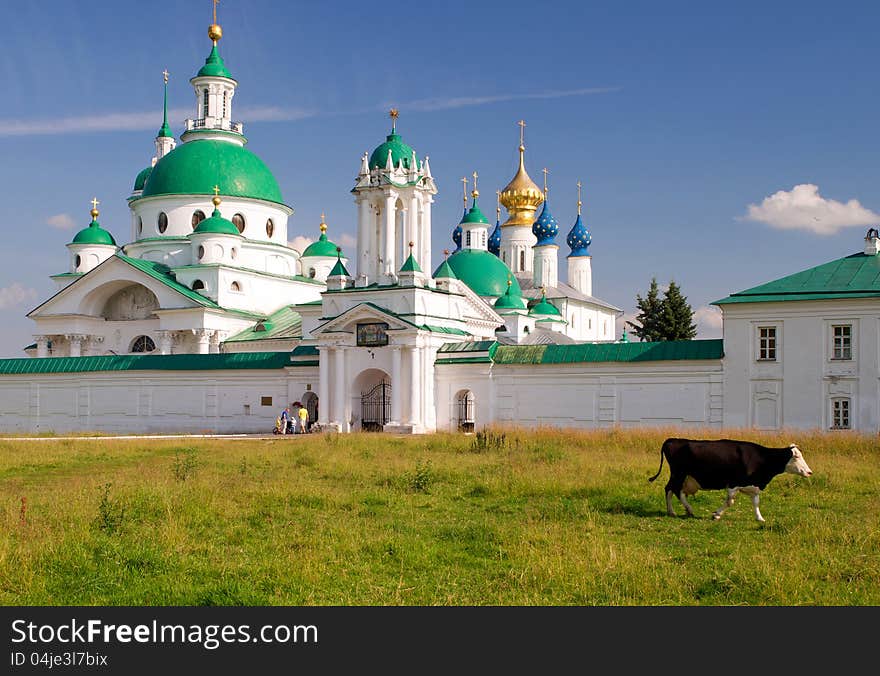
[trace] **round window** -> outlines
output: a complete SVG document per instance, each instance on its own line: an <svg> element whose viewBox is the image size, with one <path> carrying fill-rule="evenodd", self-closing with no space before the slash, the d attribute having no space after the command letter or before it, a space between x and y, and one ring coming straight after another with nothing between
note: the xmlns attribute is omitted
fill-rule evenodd
<svg viewBox="0 0 880 676"><path fill-rule="evenodd" d="M274 224L272 220L273 219L268 219L266 223L266 232L268 237L270 238L273 236L274 230Z"/></svg>
<svg viewBox="0 0 880 676"><path fill-rule="evenodd" d="M232 222L241 234L245 228L245 220L243 214L237 213L232 217Z"/></svg>
<svg viewBox="0 0 880 676"><path fill-rule="evenodd" d="M158 229L159 233L163 233L167 230L168 224L168 220L167 216L164 212L160 212L158 218Z"/></svg>
<svg viewBox="0 0 880 676"><path fill-rule="evenodd" d="M204 246L200 245L198 249L198 259L201 260L203 259L205 254L205 250Z"/></svg>
<svg viewBox="0 0 880 676"><path fill-rule="evenodd" d="M196 210L193 214L191 220L192 228L195 229L201 221L205 220L206 217L204 212L200 210Z"/></svg>

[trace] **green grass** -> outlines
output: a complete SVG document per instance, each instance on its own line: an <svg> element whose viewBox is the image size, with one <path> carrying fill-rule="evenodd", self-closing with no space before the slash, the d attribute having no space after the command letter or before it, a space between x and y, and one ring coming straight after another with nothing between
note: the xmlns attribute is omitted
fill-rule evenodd
<svg viewBox="0 0 880 676"><path fill-rule="evenodd" d="M722 491L699 492L691 501L698 518L667 518L663 493L668 469L652 484L646 480L658 470L660 444L677 430L625 431L498 430L490 437L441 434L409 438L380 435L313 436L238 440L0 440L0 605L880 605L880 447L874 437L852 434L724 432L779 447L796 440L815 474L809 479L784 474L774 479L761 498L764 527L755 522L748 497L740 497L718 523L710 513L722 503ZM689 437L716 438L718 432L686 433Z"/></svg>

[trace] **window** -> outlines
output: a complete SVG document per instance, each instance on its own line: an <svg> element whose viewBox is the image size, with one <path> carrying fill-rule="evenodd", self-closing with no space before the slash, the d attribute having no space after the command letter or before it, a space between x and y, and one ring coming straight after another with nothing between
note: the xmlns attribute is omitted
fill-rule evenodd
<svg viewBox="0 0 880 676"><path fill-rule="evenodd" d="M168 220L167 216L164 212L160 212L158 216L158 220L157 224L159 234L166 232L168 225Z"/></svg>
<svg viewBox="0 0 880 676"><path fill-rule="evenodd" d="M237 258L237 252L238 254L237 248L233 247L231 250L231 257L233 260Z"/></svg>
<svg viewBox="0 0 880 676"><path fill-rule="evenodd" d="M200 210L196 210L193 214L191 220L192 228L195 229L206 217L204 212Z"/></svg>
<svg viewBox="0 0 880 676"><path fill-rule="evenodd" d="M481 246L484 248L488 247L487 246L487 234L485 230L481 232Z"/></svg>
<svg viewBox="0 0 880 676"><path fill-rule="evenodd" d="M228 117L228 92L224 91L223 96L223 117L224 119Z"/></svg>
<svg viewBox="0 0 880 676"><path fill-rule="evenodd" d="M852 325L834 325L832 328L832 360L852 360Z"/></svg>
<svg viewBox="0 0 880 676"><path fill-rule="evenodd" d="M261 396L261 406L272 406L273 404L273 398L270 396Z"/></svg>
<svg viewBox="0 0 880 676"><path fill-rule="evenodd" d="M501 254L502 261L506 263L506 251L502 251Z"/></svg>
<svg viewBox="0 0 880 676"><path fill-rule="evenodd" d="M851 429L850 412L850 398L836 398L831 400L831 407L832 420L831 429Z"/></svg>
<svg viewBox="0 0 880 676"><path fill-rule="evenodd" d="M198 249L198 259L201 260L203 259L205 254L205 250L204 246L200 245Z"/></svg>
<svg viewBox="0 0 880 676"><path fill-rule="evenodd" d="M466 234L466 242L465 246L469 248L471 247L471 231L467 231Z"/></svg>
<svg viewBox="0 0 880 676"><path fill-rule="evenodd" d="M236 281L233 281L230 286L230 291L240 292L241 290L240 284Z"/></svg>
<svg viewBox="0 0 880 676"><path fill-rule="evenodd" d="M207 118L209 114L209 91L206 87L203 91L203 118Z"/></svg>
<svg viewBox="0 0 880 676"><path fill-rule="evenodd" d="M519 253L519 267L520 271L524 271L525 269L525 252L526 251L522 250Z"/></svg>
<svg viewBox="0 0 880 676"><path fill-rule="evenodd" d="M775 325L774 327L758 327L758 361L775 361L777 358L777 333Z"/></svg>
<svg viewBox="0 0 880 676"><path fill-rule="evenodd" d="M203 281L198 279L193 282L192 287L193 290L203 290L205 289L205 285Z"/></svg>
<svg viewBox="0 0 880 676"><path fill-rule="evenodd" d="M236 227L241 234L245 227L245 220L243 215L237 212L231 219L233 223Z"/></svg>
<svg viewBox="0 0 880 676"><path fill-rule="evenodd" d="M314 279L316 276L316 270L314 267L310 267L308 271L308 277Z"/></svg>
<svg viewBox="0 0 880 676"><path fill-rule="evenodd" d="M78 253L75 257L75 268L78 269L80 268L82 260L80 255Z"/></svg>
<svg viewBox="0 0 880 676"><path fill-rule="evenodd" d="M155 350L155 345L153 340L149 336L143 335L136 338L133 342L130 351L134 353L138 353L151 352Z"/></svg>
<svg viewBox="0 0 880 676"><path fill-rule="evenodd" d="M143 230L143 221L141 217L138 217L138 224L137 229L138 235L142 234Z"/></svg>
<svg viewBox="0 0 880 676"><path fill-rule="evenodd" d="M273 219L268 219L266 223L266 232L268 237L270 238L273 236L274 232L274 224L272 220Z"/></svg>

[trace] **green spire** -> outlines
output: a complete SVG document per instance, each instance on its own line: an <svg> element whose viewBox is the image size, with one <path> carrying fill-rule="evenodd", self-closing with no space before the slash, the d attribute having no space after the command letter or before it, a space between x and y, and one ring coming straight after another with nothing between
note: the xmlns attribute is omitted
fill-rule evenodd
<svg viewBox="0 0 880 676"><path fill-rule="evenodd" d="M410 252L409 256L401 268L399 272L417 272L421 273L422 271L418 263L414 258L412 253L412 249L414 245L412 241L409 244Z"/></svg>
<svg viewBox="0 0 880 676"><path fill-rule="evenodd" d="M444 254L445 258L443 262L435 271L433 275L433 279L459 279L448 262L449 251L444 249Z"/></svg>
<svg viewBox="0 0 880 676"><path fill-rule="evenodd" d="M337 261L327 277L339 276L350 277L348 272L341 260L341 248L337 247Z"/></svg>
<svg viewBox="0 0 880 676"><path fill-rule="evenodd" d="M167 105L167 87L169 74L167 70L163 71L164 81L164 91L163 114L163 123L157 135L159 137L173 138L168 122Z"/></svg>
<svg viewBox="0 0 880 676"><path fill-rule="evenodd" d="M211 52L204 65L197 74L197 77L209 76L214 77L221 77L233 79L231 74L226 67L224 62L218 51L217 46L215 41Z"/></svg>

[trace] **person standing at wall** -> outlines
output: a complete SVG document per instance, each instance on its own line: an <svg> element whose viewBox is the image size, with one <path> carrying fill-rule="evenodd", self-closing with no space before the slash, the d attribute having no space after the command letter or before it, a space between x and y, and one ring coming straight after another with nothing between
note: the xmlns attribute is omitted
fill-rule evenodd
<svg viewBox="0 0 880 676"><path fill-rule="evenodd" d="M302 404L300 404L300 408L298 409L297 413L299 420L299 433L306 433L309 431L308 424L309 420L309 416L307 408Z"/></svg>

